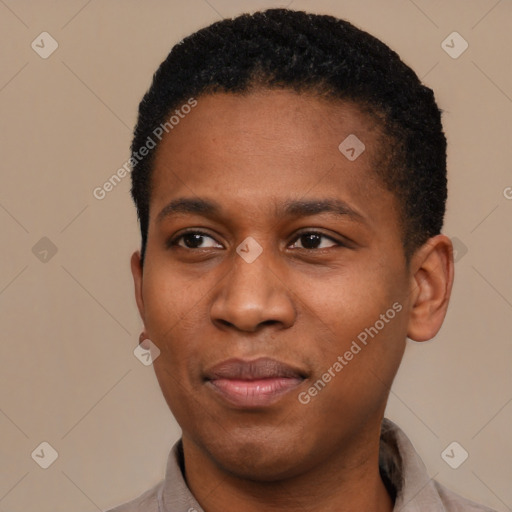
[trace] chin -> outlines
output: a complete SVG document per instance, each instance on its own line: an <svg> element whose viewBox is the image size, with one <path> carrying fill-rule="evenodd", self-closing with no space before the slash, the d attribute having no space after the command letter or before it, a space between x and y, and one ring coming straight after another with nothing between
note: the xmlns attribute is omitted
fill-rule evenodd
<svg viewBox="0 0 512 512"><path fill-rule="evenodd" d="M264 482L271 482L291 478L298 475L304 471L304 461L310 458L296 448L301 445L300 440L296 440L291 436L283 432L281 436L276 436L276 430L253 435L245 433L238 437L234 434L222 439L217 439L214 444L206 443L205 448L214 463L224 471L242 479Z"/></svg>

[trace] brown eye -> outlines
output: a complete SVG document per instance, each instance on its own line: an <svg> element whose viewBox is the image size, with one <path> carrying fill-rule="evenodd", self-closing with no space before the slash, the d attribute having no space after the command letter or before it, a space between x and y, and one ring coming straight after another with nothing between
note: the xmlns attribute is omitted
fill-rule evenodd
<svg viewBox="0 0 512 512"><path fill-rule="evenodd" d="M320 232L310 231L312 232L306 232L299 234L296 240L300 241L302 247L295 247L301 249L322 249L342 245L341 243L326 235ZM322 242L322 239L332 242Z"/></svg>
<svg viewBox="0 0 512 512"><path fill-rule="evenodd" d="M197 231L190 231L177 236L169 241L168 246L178 246L187 249L199 249L216 247L220 245L209 235L203 232ZM211 242L208 242L208 238ZM183 243L179 242L183 241Z"/></svg>

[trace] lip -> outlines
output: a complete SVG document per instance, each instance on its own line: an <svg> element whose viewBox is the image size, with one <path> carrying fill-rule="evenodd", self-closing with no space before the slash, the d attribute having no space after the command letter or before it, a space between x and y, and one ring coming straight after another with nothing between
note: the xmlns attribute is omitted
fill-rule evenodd
<svg viewBox="0 0 512 512"><path fill-rule="evenodd" d="M232 405L242 408L249 408L270 406L286 394L293 390L303 382L306 376L305 372L279 361L269 358L263 357L255 360L230 359L220 363L205 372L205 382L206 386Z"/></svg>

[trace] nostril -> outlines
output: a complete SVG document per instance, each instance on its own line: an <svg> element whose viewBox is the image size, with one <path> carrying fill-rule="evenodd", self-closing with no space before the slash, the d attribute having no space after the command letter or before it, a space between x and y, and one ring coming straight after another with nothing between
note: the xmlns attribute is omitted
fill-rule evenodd
<svg viewBox="0 0 512 512"><path fill-rule="evenodd" d="M277 320L267 320L262 322L258 325L262 326L273 325L280 322Z"/></svg>

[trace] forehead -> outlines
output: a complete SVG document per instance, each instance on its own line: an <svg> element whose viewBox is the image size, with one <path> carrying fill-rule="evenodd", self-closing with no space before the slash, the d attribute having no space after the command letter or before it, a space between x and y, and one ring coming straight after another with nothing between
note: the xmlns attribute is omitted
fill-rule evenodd
<svg viewBox="0 0 512 512"><path fill-rule="evenodd" d="M276 210L275 205L281 201L300 198L336 197L352 205L354 210L365 210L375 215L385 205L388 209L393 200L391 194L382 188L375 176L374 162L378 161L381 127L353 103L323 99L309 94L301 94L287 90L261 90L243 94L219 93L197 97L197 104L162 140L157 151L154 165L150 206L150 217L154 220L164 206L174 198L185 196L214 197L227 208L242 212L250 207L253 213L262 213Z"/></svg>

